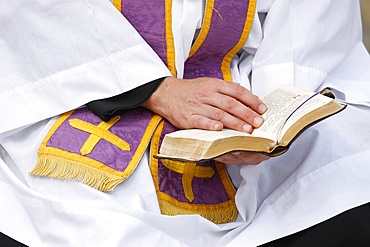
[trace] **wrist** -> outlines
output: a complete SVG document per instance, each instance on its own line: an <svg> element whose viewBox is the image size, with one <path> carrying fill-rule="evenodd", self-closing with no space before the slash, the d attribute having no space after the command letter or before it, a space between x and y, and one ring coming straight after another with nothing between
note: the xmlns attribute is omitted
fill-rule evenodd
<svg viewBox="0 0 370 247"><path fill-rule="evenodd" d="M168 86L171 80L172 80L176 79L172 77L166 77L157 88L146 101L146 102L143 103L142 106L150 110L159 114L161 114L160 110L161 110L160 104L161 106L161 100L162 102L165 94L166 96L166 91L168 91Z"/></svg>

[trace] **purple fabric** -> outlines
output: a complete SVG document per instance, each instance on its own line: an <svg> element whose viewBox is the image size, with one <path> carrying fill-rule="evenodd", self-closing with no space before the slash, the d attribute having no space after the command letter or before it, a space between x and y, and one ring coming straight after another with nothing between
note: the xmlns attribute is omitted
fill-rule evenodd
<svg viewBox="0 0 370 247"><path fill-rule="evenodd" d="M166 40L165 11L165 1L151 0L122 0L122 13L126 18L135 28L144 39L160 57L167 66L166 47Z"/></svg>
<svg viewBox="0 0 370 247"><path fill-rule="evenodd" d="M135 152L140 142L153 113L142 108L136 108L138 109L128 111L121 115L121 119L108 130L125 141L130 144L131 151L124 151L120 149L115 145L101 138L90 154L85 156L100 162L118 171L124 171ZM68 120L75 118L85 121L94 125L98 125L102 120L86 108L81 108L73 112L72 115L67 118L53 134L47 143L48 147L52 146L73 153L80 154L80 149L90 135L90 134L70 126Z"/></svg>
<svg viewBox="0 0 370 247"><path fill-rule="evenodd" d="M200 178L194 177L192 183L192 187L195 198L194 199L193 204L204 204L209 205L221 203L230 200L229 196L227 194L219 176L216 169L214 161L207 161L203 162L198 162L196 166L203 166L212 167L215 172L214 176L210 178ZM163 164L161 159L159 159L158 164L158 172L159 190L170 195L179 201L184 202L188 202L188 200L185 196L183 187L182 186L182 179L183 175L167 168ZM176 128L166 121L162 132L161 143L165 134L172 132L176 130Z"/></svg>
<svg viewBox="0 0 370 247"><path fill-rule="evenodd" d="M192 57L188 58L185 64L184 78L190 79L200 77L210 77L223 79L221 68L221 63L226 55L238 42L242 33L248 11L249 1L231 0L225 1L215 1L211 24L208 34L201 46Z"/></svg>
<svg viewBox="0 0 370 247"><path fill-rule="evenodd" d="M231 0L226 1L215 1L210 29L205 40L196 53L185 62L184 77L188 79L200 77L211 77L223 79L221 68L221 63L226 55L238 42L243 31L245 21L248 11L249 1ZM167 44L166 45L165 1L151 0L122 0L122 13L159 56L166 65L168 65L166 56Z"/></svg>
<svg viewBox="0 0 370 247"><path fill-rule="evenodd" d="M222 1L215 1L210 29L206 38L198 50L192 57L187 59L185 65L184 78L193 78L206 76L223 79L221 68L222 61L229 52L239 41L242 34L248 10L249 1L232 0ZM165 8L165 1L151 0L122 0L122 13L142 36L146 41L160 57L165 64L167 64L166 51L167 47L166 43ZM217 172L214 161L198 162L197 166L209 166L215 171L215 175L211 178L200 178L194 177L192 183L192 187L195 198L192 204L216 204L228 201L230 199L225 190L220 177ZM179 201L184 202L189 202L185 196L182 181L183 174L170 170L163 165L162 160L158 160L158 178L160 191L170 195ZM166 121L161 138L161 142L165 134L175 131L177 129Z"/></svg>

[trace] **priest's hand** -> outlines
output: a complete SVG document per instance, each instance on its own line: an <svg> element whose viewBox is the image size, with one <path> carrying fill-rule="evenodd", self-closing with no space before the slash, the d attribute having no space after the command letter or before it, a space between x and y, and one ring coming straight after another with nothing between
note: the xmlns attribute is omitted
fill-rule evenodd
<svg viewBox="0 0 370 247"><path fill-rule="evenodd" d="M212 78L180 79L170 77L166 78L143 106L164 117L175 126L181 129L197 128L211 130L222 130L224 127L250 133L254 128L258 128L263 123L263 119L260 114L266 112L266 107L260 99L242 86L233 83L229 83L219 79Z"/></svg>

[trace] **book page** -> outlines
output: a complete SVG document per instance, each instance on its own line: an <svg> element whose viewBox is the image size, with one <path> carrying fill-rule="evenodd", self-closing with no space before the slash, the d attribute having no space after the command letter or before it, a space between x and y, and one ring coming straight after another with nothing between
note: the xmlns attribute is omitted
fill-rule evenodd
<svg viewBox="0 0 370 247"><path fill-rule="evenodd" d="M208 141L214 141L218 139L228 138L234 136L250 136L250 134L234 130L228 129L224 129L220 131L203 130L199 129L189 129L185 130L179 130L166 135L176 138L180 137L181 138L185 138L201 140Z"/></svg>
<svg viewBox="0 0 370 247"><path fill-rule="evenodd" d="M294 86L288 85L283 85L260 99L268 106L268 111L263 116L265 121L261 127L253 131L252 135L267 136L271 139L278 141L280 137L284 135L285 131L300 118L309 112L325 104L331 100L330 98L323 96L319 94L315 95L315 93L304 89L298 89Z"/></svg>

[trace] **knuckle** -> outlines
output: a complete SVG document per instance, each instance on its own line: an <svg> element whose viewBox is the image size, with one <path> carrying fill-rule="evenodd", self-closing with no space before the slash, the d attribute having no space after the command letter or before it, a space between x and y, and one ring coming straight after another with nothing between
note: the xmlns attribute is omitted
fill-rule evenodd
<svg viewBox="0 0 370 247"><path fill-rule="evenodd" d="M200 89L196 91L195 95L199 98L204 98L209 97L210 93L209 91Z"/></svg>
<svg viewBox="0 0 370 247"><path fill-rule="evenodd" d="M207 78L207 82L210 84L208 86L213 88L216 89L222 87L224 85L224 81L216 78Z"/></svg>
<svg viewBox="0 0 370 247"><path fill-rule="evenodd" d="M215 79L214 82L215 86L220 87L224 86L226 82L220 79Z"/></svg>
<svg viewBox="0 0 370 247"><path fill-rule="evenodd" d="M254 107L258 107L260 103L262 103L258 96L252 94L251 99L252 104L256 106Z"/></svg>
<svg viewBox="0 0 370 247"><path fill-rule="evenodd" d="M229 98L231 99L227 99L225 103L226 110L227 109L229 110L234 108L236 107L238 103L237 100L233 99L235 98Z"/></svg>
<svg viewBox="0 0 370 247"><path fill-rule="evenodd" d="M197 101L193 100L189 100L191 99L187 100L187 104L192 107L198 107L199 105L199 103Z"/></svg>
<svg viewBox="0 0 370 247"><path fill-rule="evenodd" d="M201 128L202 126L202 117L198 115L192 115L189 119L189 124L191 128Z"/></svg>
<svg viewBox="0 0 370 247"><path fill-rule="evenodd" d="M222 120L225 116L226 113L222 110L221 109L217 109L214 113L214 119L217 120Z"/></svg>
<svg viewBox="0 0 370 247"><path fill-rule="evenodd" d="M239 96L243 95L245 91L245 88L239 85L236 85L235 90L235 94Z"/></svg>
<svg viewBox="0 0 370 247"><path fill-rule="evenodd" d="M210 82L211 84L215 83L216 79L211 77L202 77L202 81L205 83L209 84Z"/></svg>
<svg viewBox="0 0 370 247"><path fill-rule="evenodd" d="M243 115L244 115L245 119L249 120L253 119L255 115L250 109L246 109L246 110Z"/></svg>

